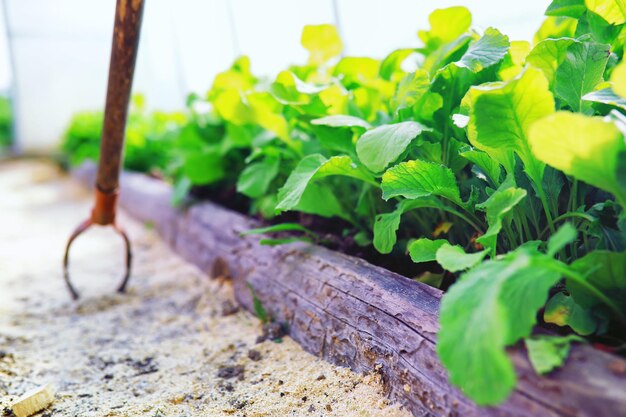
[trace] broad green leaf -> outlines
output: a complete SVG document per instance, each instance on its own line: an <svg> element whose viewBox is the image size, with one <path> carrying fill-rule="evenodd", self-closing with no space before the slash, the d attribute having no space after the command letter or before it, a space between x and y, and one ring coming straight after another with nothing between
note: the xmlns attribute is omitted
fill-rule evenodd
<svg viewBox="0 0 626 417"><path fill-rule="evenodd" d="M583 95L583 100L591 102L600 103L616 107L626 111L626 98L618 95L610 88L606 88L586 94L584 97Z"/></svg>
<svg viewBox="0 0 626 417"><path fill-rule="evenodd" d="M307 187L322 166L329 161L320 154L313 154L302 159L294 170L292 171L285 184L278 192L278 199L277 210L288 210L292 209L299 203L302 196Z"/></svg>
<svg viewBox="0 0 626 417"><path fill-rule="evenodd" d="M507 55L504 62L499 70L498 74L502 80L509 80L519 75L522 71L527 58L531 50L531 46L529 42L525 41L512 41Z"/></svg>
<svg viewBox="0 0 626 417"><path fill-rule="evenodd" d="M320 118L312 120L311 123L315 125L319 125L331 127L358 127L368 129L372 126L366 121L360 118L354 116L344 115L331 115Z"/></svg>
<svg viewBox="0 0 626 417"><path fill-rule="evenodd" d="M250 90L257 81L250 71L250 62L248 56L241 56L236 59L230 69L226 71L217 74L213 82L211 89L208 94L210 100L213 101L221 92L229 90L236 92L242 92Z"/></svg>
<svg viewBox="0 0 626 417"><path fill-rule="evenodd" d="M358 57L346 57L341 59L335 67L333 72L336 77L339 77L344 85L348 85L357 84L357 85L366 84L372 80L374 80L378 74L380 66L380 61L372 58Z"/></svg>
<svg viewBox="0 0 626 417"><path fill-rule="evenodd" d="M432 86L431 90L439 94L443 97L443 108L452 111L460 104L468 92L469 88L473 85L477 84L478 75L466 68L458 66L453 62L438 70L433 77ZM466 115L466 112L460 112Z"/></svg>
<svg viewBox="0 0 626 417"><path fill-rule="evenodd" d="M426 31L419 31L418 36L424 43L427 51L432 51L443 45L453 41L461 35L469 30L472 20L471 12L466 8L462 6L457 6L443 9L438 9L432 12L429 17L430 30Z"/></svg>
<svg viewBox="0 0 626 417"><path fill-rule="evenodd" d="M292 209L292 210L329 218L334 217L341 218L348 221L352 221L351 214L344 208L331 187L326 184L322 184L313 182L306 187L299 199L297 204Z"/></svg>
<svg viewBox="0 0 626 417"><path fill-rule="evenodd" d="M310 52L309 63L312 65L321 65L325 63L330 59L339 56L343 48L343 44L335 27L330 24L322 24L318 25L306 25L303 30L301 40L302 46Z"/></svg>
<svg viewBox="0 0 626 417"><path fill-rule="evenodd" d="M580 337L574 336L537 336L525 340L530 361L534 369L537 373L542 375L562 366L567 358L569 353L571 342L584 341Z"/></svg>
<svg viewBox="0 0 626 417"><path fill-rule="evenodd" d="M408 249L411 258L413 262L418 263L426 262L435 261L437 252L444 244L448 244L447 240L443 239L437 240L431 240L426 238L422 238L414 241L409 244Z"/></svg>
<svg viewBox="0 0 626 417"><path fill-rule="evenodd" d="M361 127L351 127L347 126L343 127L339 126L335 127L331 127L326 125L311 124L311 130L317 140L322 147L335 153L353 155L355 151L354 138L356 131L360 133L364 129Z"/></svg>
<svg viewBox="0 0 626 417"><path fill-rule="evenodd" d="M494 28L488 28L479 40L471 44L460 60L455 63L457 66L466 68L475 73L477 73L502 61L509 49L510 45L508 37L504 35Z"/></svg>
<svg viewBox="0 0 626 417"><path fill-rule="evenodd" d="M626 313L626 280L626 252L611 252L603 250L596 250L577 260L571 264L571 268L584 275L589 283L596 288L603 294L612 300ZM589 291L589 289L572 280L568 279L567 283L567 287L576 303L585 308L589 309L604 304L602 300L595 294Z"/></svg>
<svg viewBox="0 0 626 417"><path fill-rule="evenodd" d="M268 157L262 161L253 163L247 166L240 174L236 186L238 191L251 198L258 198L266 193L270 184L278 173L280 160L278 158Z"/></svg>
<svg viewBox="0 0 626 417"><path fill-rule="evenodd" d="M527 63L541 70L549 82L552 87L555 81L555 76L557 69L566 56L568 48L572 45L579 42L575 39L571 38L563 38L555 39L549 38L540 42L531 50L526 59Z"/></svg>
<svg viewBox="0 0 626 417"><path fill-rule="evenodd" d="M619 95L624 98L626 98L626 62L622 62L614 69L611 78L613 85L613 90Z"/></svg>
<svg viewBox="0 0 626 417"><path fill-rule="evenodd" d="M387 200L393 197L402 196L409 199L413 199L430 196L438 196L443 197L459 205L462 203L458 186L454 175L450 169L442 165L420 160L414 160L401 163L387 170L382 177L382 181L383 199Z"/></svg>
<svg viewBox="0 0 626 417"><path fill-rule="evenodd" d="M565 57L558 67L555 74L555 94L566 102L574 112L592 113L591 104L583 101L583 96L588 93L593 91L598 84L603 81L603 76L610 53L610 46L596 43L585 42L583 43L574 43L568 47Z"/></svg>
<svg viewBox="0 0 626 417"><path fill-rule="evenodd" d="M324 115L329 114L345 114L349 111L347 106L349 99L347 91L342 87L336 84L331 85L314 96L314 99L319 101L325 108ZM316 115L315 113L310 115ZM322 114L318 115L322 117Z"/></svg>
<svg viewBox="0 0 626 417"><path fill-rule="evenodd" d="M284 104L297 105L306 105L311 103L314 99L314 95L320 94L323 91L329 86L325 85L313 85L302 80L295 74L291 71L281 71L277 76L275 81L271 85L270 90L274 97L280 102Z"/></svg>
<svg viewBox="0 0 626 417"><path fill-rule="evenodd" d="M626 184L618 177L618 171L626 153L626 144L623 136L615 124L596 117L591 117L565 112L559 112L543 119L534 124L530 132L530 142L533 152L538 159L580 180L614 194L622 205L626 204Z"/></svg>
<svg viewBox="0 0 626 417"><path fill-rule="evenodd" d="M619 40L622 27L608 23L604 18L595 13L588 11L579 18L574 37L581 38L592 39L597 42L607 44L615 45L615 47L619 49L623 39Z"/></svg>
<svg viewBox="0 0 626 417"><path fill-rule="evenodd" d="M392 98L391 103L391 107L393 111L397 111L407 107L411 107L430 90L430 81L428 73L424 70L420 70L408 74L398 83L395 94Z"/></svg>
<svg viewBox="0 0 626 417"><path fill-rule="evenodd" d="M291 145L292 143L289 133L288 123L282 114L282 106L271 94L262 92L264 93L250 93L246 97L249 107L252 110L255 123L273 133L286 144Z"/></svg>
<svg viewBox="0 0 626 417"><path fill-rule="evenodd" d="M577 333L581 335L589 335L595 332L597 328L597 322L590 313L590 311L585 309L576 303L572 297L559 292L550 299L545 308L543 317L545 322L555 324L559 326L569 326Z"/></svg>
<svg viewBox="0 0 626 417"><path fill-rule="evenodd" d="M185 159L183 169L185 176L195 185L200 185L213 183L223 178L225 173L222 163L221 155L218 149L214 148L209 148L197 153L189 154Z"/></svg>
<svg viewBox="0 0 626 417"><path fill-rule="evenodd" d="M530 334L536 321L536 312L545 304L550 288L560 280L559 274L544 266L545 256L529 248L523 247L501 259L483 262L461 276L460 280L444 295L441 305L440 316L441 329L438 335L437 351L442 362L448 370L451 382L458 386L479 405L493 405L504 401L513 390L516 380L513 364L506 353L505 348Z"/></svg>
<svg viewBox="0 0 626 417"><path fill-rule="evenodd" d="M462 247L455 245L455 246L445 243L436 251L436 261L446 270L450 272L456 272L468 269L473 267L482 261L487 254L487 250L469 254L464 251Z"/></svg>
<svg viewBox="0 0 626 417"><path fill-rule="evenodd" d="M469 34L465 34L451 42L443 45L440 48L429 54L424 59L421 68L426 69L432 78L440 71L447 66L452 65L456 68L465 69L468 73L474 74L469 69L458 67L457 65L453 65L458 59L460 59L474 38Z"/></svg>
<svg viewBox="0 0 626 417"><path fill-rule="evenodd" d="M586 7L591 11L600 16L609 23L615 25L620 25L626 22L626 0L585 0Z"/></svg>
<svg viewBox="0 0 626 417"><path fill-rule="evenodd" d="M438 110L442 108L443 104L443 98L440 94L428 91L417 99L413 105L413 115L416 120L424 122L432 122L434 115Z"/></svg>
<svg viewBox="0 0 626 417"><path fill-rule="evenodd" d="M237 90L231 89L220 93L212 102L213 105L218 115L223 119L237 125L241 125L255 122L254 121L254 112L243 102L242 93Z"/></svg>
<svg viewBox="0 0 626 417"><path fill-rule="evenodd" d="M561 17L547 16L533 37L533 43L536 44L544 40L551 39L556 39L570 37L574 37L577 27L578 20L566 17Z"/></svg>
<svg viewBox="0 0 626 417"><path fill-rule="evenodd" d="M524 199L527 193L524 189L518 188L508 188L506 189L500 189L495 192L483 203L476 206L478 208L485 211L487 220L489 227L485 234L478 238L477 242L481 244L487 249L491 250L492 256L496 253L497 238L503 226L503 219L512 209Z"/></svg>
<svg viewBox="0 0 626 417"><path fill-rule="evenodd" d="M226 123L226 134L228 138L233 145L237 147L247 147L251 146L255 135L258 130L256 126L252 127L248 125L239 125L231 123Z"/></svg>
<svg viewBox="0 0 626 417"><path fill-rule="evenodd" d="M264 128L273 133L287 144L292 143L289 135L287 122L281 113L282 108L280 103L268 93L256 92L245 95L235 90L228 90L219 94L213 101L215 109L221 118L236 125L256 124Z"/></svg>
<svg viewBox="0 0 626 417"><path fill-rule="evenodd" d="M519 77L504 83L495 83L474 87L470 91L470 122L468 126L468 137L472 145L486 152L502 163L503 153L508 150L516 152L524 164L524 168L529 177L536 183L541 184L543 175L544 165L532 155L528 141L528 131L534 122L554 112L554 99L548 88L547 81L539 69L528 68Z"/></svg>
<svg viewBox="0 0 626 417"><path fill-rule="evenodd" d="M550 256L554 256L561 250L576 239L578 233L575 227L569 223L565 223L564 225L559 228L555 234L551 236L548 242L547 247L547 251L546 253Z"/></svg>
<svg viewBox="0 0 626 417"><path fill-rule="evenodd" d="M402 215L408 211L420 208L441 208L442 204L438 199L428 197L414 200L402 200L397 206L395 210L389 213L380 214L376 216L373 229L373 245L380 253L385 254L391 253L396 243L396 234L399 227Z"/></svg>
<svg viewBox="0 0 626 417"><path fill-rule="evenodd" d="M393 80L403 76L407 71L403 71L403 64L413 55L417 55L415 49L399 49L390 53L382 62L379 71L380 76L385 80Z"/></svg>
<svg viewBox="0 0 626 417"><path fill-rule="evenodd" d="M460 153L460 155L476 165L489 177L493 184L499 184L502 170L500 164L495 160L489 157L487 153L481 151L473 150L469 150Z"/></svg>
<svg viewBox="0 0 626 417"><path fill-rule="evenodd" d="M553 0L551 4L548 7L545 13L548 16L565 16L574 18L578 18L586 11L585 0Z"/></svg>
<svg viewBox="0 0 626 417"><path fill-rule="evenodd" d="M369 169L373 172L381 172L390 164L396 160L406 149L410 143L420 135L427 128L416 122L408 121L401 123L379 126L364 133L358 141L356 145L356 151L360 161Z"/></svg>
<svg viewBox="0 0 626 417"><path fill-rule="evenodd" d="M278 192L278 199L277 210L285 211L293 209L297 207L305 191L309 186L311 182L328 176L337 175L352 177L368 182L374 182L373 177L363 169L355 165L353 161L347 156L335 156L328 159L319 154L312 154L302 159L290 175L285 184Z"/></svg>

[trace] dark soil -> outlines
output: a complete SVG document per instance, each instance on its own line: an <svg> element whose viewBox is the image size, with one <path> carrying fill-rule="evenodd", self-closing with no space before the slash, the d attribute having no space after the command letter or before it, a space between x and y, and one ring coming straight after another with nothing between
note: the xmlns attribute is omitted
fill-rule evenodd
<svg viewBox="0 0 626 417"><path fill-rule="evenodd" d="M264 219L261 215L251 216L266 224L298 223L317 234L315 243L333 250L352 256L361 258L371 263L410 278L418 277L427 272L438 274L443 273L442 269L435 263L416 264L403 252L393 252L387 255L379 253L373 246L359 246L353 237L356 232L351 224L341 219L335 218L330 219L319 216L296 212L286 212L270 220ZM248 198L238 193L234 187L224 188L216 186L195 186L190 190L188 204L201 200L209 200L222 206L241 213L250 216L250 202ZM298 236L298 233L290 232L282 232L273 235L278 238ZM451 282L443 282L449 286ZM347 233L343 234L344 229Z"/></svg>

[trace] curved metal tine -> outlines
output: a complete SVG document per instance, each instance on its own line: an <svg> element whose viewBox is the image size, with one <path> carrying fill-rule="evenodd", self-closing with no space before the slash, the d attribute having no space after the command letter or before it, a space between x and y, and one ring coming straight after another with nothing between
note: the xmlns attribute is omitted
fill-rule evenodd
<svg viewBox="0 0 626 417"><path fill-rule="evenodd" d="M64 275L64 279L66 283L68 289L74 301L79 298L79 294L73 286L70 281L68 264L69 264L69 255L70 247L75 239L92 225L91 218L82 222L74 231L70 237L67 244L64 257L63 265Z"/></svg>
<svg viewBox="0 0 626 417"><path fill-rule="evenodd" d="M125 244L126 254L126 271L123 279L120 285L117 290L119 293L124 293L129 280L131 271L132 255L131 244L129 239L124 229L115 224L114 223L113 228L123 239Z"/></svg>

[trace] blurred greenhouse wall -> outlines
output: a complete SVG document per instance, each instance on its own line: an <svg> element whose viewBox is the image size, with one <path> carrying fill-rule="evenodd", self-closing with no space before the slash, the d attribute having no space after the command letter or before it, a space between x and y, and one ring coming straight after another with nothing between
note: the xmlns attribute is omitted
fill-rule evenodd
<svg viewBox="0 0 626 417"><path fill-rule="evenodd" d="M418 46L417 30L427 28L427 18L432 9L462 4L469 7L474 16L474 24L483 28L494 24L513 39L530 39L540 22L548 0L527 0L523 2L504 2L496 0L331 0L147 0L134 90L145 94L149 107L167 110L181 108L189 91L203 92L208 89L215 74L228 67L236 55L245 54L250 56L254 73L271 76L290 63L303 62L307 56L299 44L301 28L306 24L332 23L337 25L344 40L346 55L367 55L381 58L394 49ZM7 27L0 13L0 91L12 91L15 110L15 130L18 149L25 151L52 149L57 143L72 114L79 110L103 108L104 102L115 0L0 0L6 15Z"/></svg>

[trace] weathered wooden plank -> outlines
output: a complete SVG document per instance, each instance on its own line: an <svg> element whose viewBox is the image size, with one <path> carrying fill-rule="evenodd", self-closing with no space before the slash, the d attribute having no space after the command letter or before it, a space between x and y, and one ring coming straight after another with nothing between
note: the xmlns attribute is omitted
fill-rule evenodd
<svg viewBox="0 0 626 417"><path fill-rule="evenodd" d="M151 222L178 253L210 274L216 263L228 266L238 300L248 309L252 310L252 298L246 283L251 284L272 316L289 326L290 335L308 351L334 363L362 372L378 372L382 374L389 396L407 407L417 416L565 416L613 417L626 414L626 361L586 346L575 346L565 367L544 378L535 375L522 348L509 349L519 374L518 388L504 405L492 408L479 408L448 383L445 371L437 359L435 348L441 292L360 260L319 247L298 243L277 247L260 246L254 236L240 237L241 232L258 225L248 218L210 203L201 203L182 212L170 206L171 188L165 183L137 174L123 174L120 202L127 212L142 220ZM87 168L79 176L89 178Z"/></svg>

